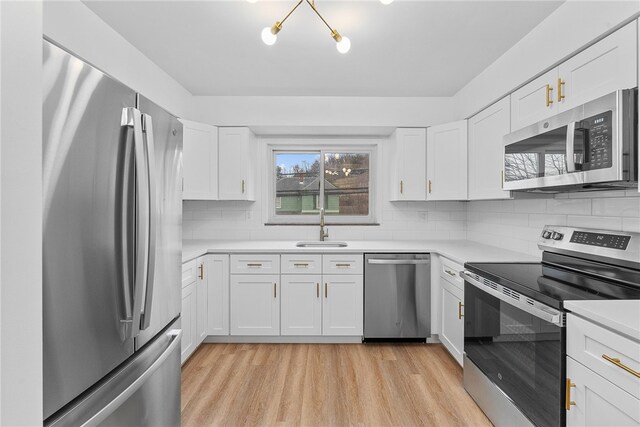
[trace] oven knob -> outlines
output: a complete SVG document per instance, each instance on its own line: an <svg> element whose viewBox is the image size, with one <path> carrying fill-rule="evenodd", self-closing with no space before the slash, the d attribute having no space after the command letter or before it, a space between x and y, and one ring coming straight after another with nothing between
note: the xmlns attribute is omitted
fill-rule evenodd
<svg viewBox="0 0 640 427"><path fill-rule="evenodd" d="M543 233L542 237L545 239L550 239L552 236L552 232L548 231L545 230Z"/></svg>
<svg viewBox="0 0 640 427"><path fill-rule="evenodd" d="M553 239L556 240L562 240L563 236L563 234L556 232L554 232L552 236Z"/></svg>

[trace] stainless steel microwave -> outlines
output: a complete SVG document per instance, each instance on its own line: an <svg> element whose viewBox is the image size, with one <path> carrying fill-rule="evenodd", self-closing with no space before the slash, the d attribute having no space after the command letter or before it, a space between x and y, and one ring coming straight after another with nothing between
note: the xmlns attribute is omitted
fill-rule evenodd
<svg viewBox="0 0 640 427"><path fill-rule="evenodd" d="M636 185L638 179L637 134L637 88L617 91L514 132L504 137L504 190L552 192L590 190L631 187Z"/></svg>

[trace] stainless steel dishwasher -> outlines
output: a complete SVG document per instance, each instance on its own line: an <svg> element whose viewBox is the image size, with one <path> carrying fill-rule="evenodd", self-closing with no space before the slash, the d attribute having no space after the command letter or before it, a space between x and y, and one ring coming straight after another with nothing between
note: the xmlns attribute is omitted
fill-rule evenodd
<svg viewBox="0 0 640 427"><path fill-rule="evenodd" d="M424 340L431 335L431 300L430 271L431 267L429 254L365 254L364 299L364 340Z"/></svg>

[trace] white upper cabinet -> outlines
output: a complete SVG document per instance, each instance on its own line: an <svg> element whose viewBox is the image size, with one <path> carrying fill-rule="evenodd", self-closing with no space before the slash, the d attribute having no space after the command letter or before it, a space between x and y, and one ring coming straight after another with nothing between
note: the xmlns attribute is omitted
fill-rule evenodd
<svg viewBox="0 0 640 427"><path fill-rule="evenodd" d="M468 154L469 158L468 167L468 200L497 199L510 198L510 191L502 191L503 177L503 137L510 132L510 99L508 96L472 117L468 121Z"/></svg>
<svg viewBox="0 0 640 427"><path fill-rule="evenodd" d="M242 200L255 201L255 190L254 173L255 163L254 159L256 150L253 143L253 134L249 128L243 127L219 127L219 200Z"/></svg>
<svg viewBox="0 0 640 427"><path fill-rule="evenodd" d="M632 88L637 86L637 36L636 22L632 22L594 45L564 62L558 68L559 88L555 98L559 103L559 112L565 111L620 89Z"/></svg>
<svg viewBox="0 0 640 427"><path fill-rule="evenodd" d="M181 120L183 128L183 200L218 200L218 129L214 126L199 123L185 120Z"/></svg>
<svg viewBox="0 0 640 427"><path fill-rule="evenodd" d="M427 200L467 200L467 121L463 120L427 128Z"/></svg>
<svg viewBox="0 0 640 427"><path fill-rule="evenodd" d="M394 173L391 182L391 201L424 201L426 198L426 156L427 144L426 129L422 128L398 128L392 137L394 154L395 160L393 166Z"/></svg>
<svg viewBox="0 0 640 427"><path fill-rule="evenodd" d="M517 130L561 112L565 111L617 90L637 87L638 54L637 23L634 21L569 59L511 94L511 129Z"/></svg>

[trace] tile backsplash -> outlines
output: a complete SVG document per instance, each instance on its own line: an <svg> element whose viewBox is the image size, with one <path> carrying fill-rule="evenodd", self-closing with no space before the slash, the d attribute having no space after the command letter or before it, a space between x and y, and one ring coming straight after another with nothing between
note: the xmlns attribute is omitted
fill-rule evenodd
<svg viewBox="0 0 640 427"><path fill-rule="evenodd" d="M502 248L539 256L537 242L542 226L550 224L640 232L640 193L633 190L561 194L549 198L532 198L495 201L447 202L384 202L377 226L328 226L330 240L385 240L466 239L489 243ZM184 239L253 240L314 240L318 238L319 226L265 226L261 202L203 201L184 201L183 206Z"/></svg>
<svg viewBox="0 0 640 427"><path fill-rule="evenodd" d="M560 194L548 199L522 199L498 201L476 201L468 202L467 211L467 239L482 242L487 242L505 249L528 253L537 256L542 252L536 247L543 225L564 225L622 231L640 232L640 193L634 190L622 191L623 190Z"/></svg>

